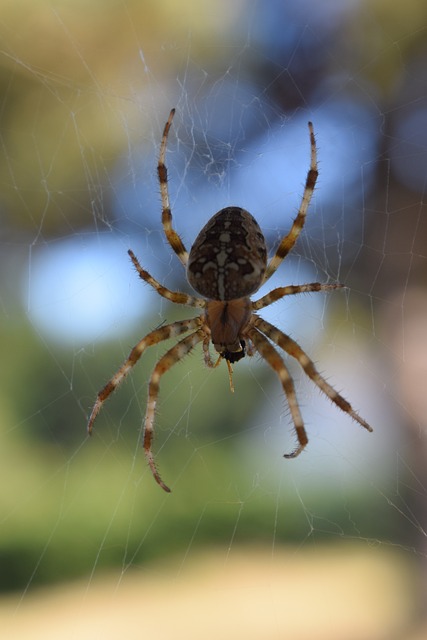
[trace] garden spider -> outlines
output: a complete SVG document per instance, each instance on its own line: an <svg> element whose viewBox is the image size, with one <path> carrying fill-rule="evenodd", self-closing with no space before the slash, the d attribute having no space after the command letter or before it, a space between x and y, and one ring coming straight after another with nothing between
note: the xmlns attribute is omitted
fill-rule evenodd
<svg viewBox="0 0 427 640"><path fill-rule="evenodd" d="M160 342L190 332L165 353L156 364L149 381L143 440L145 455L154 478L166 492L170 492L157 470L152 451L153 425L161 377L198 344L202 343L205 365L215 368L223 358L227 363L232 391L232 363L258 352L278 375L287 399L298 442L296 449L283 457L294 458L301 453L308 441L297 400L293 381L282 357L273 344L297 360L306 374L330 400L367 430L373 430L353 409L349 403L319 374L310 358L293 339L254 313L286 296L307 292L326 291L342 288L341 284L325 284L315 283L277 287L254 302L250 297L270 278L293 247L301 232L318 175L316 145L312 123L308 122L311 151L311 160L300 208L289 232L281 241L273 257L267 263L267 252L265 240L259 225L249 212L239 207L232 206L222 209L212 217L198 235L189 254L172 224L165 159L167 140L175 112L172 108L163 132L157 169L162 203L162 224L167 241L186 269L188 281L201 298L167 289L142 268L133 252L128 253L140 277L156 290L158 294L174 303L185 305L203 310L199 316L165 325L152 331L136 344L123 364L98 394L88 422L89 434L103 404L138 361L147 348ZM219 355L218 359L214 362L209 351L210 341Z"/></svg>

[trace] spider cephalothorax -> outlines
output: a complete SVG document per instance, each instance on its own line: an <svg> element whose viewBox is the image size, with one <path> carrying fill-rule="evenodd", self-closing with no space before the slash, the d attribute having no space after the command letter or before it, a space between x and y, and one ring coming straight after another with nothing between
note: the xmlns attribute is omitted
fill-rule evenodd
<svg viewBox="0 0 427 640"><path fill-rule="evenodd" d="M162 296L175 303L202 309L201 315L162 326L145 336L132 350L127 360L98 394L88 422L88 432L92 431L93 423L103 404L141 357L146 348L170 338L187 334L165 353L157 363L150 378L144 428L143 445L148 463L155 479L166 492L171 491L161 478L154 461L152 450L153 428L160 378L177 362L190 352L198 343L202 344L205 362L208 367L215 367L223 359L227 362L232 387L232 364L257 351L278 375L288 402L298 441L297 448L284 457L291 458L300 454L308 440L296 397L294 384L283 358L274 345L297 360L306 374L340 409L346 412L369 432L373 430L352 408L350 404L320 375L310 358L292 338L260 317L255 312L286 296L305 292L330 291L344 285L314 283L278 287L254 302L250 298L273 274L294 245L304 225L306 215L318 175L315 141L313 127L309 122L311 160L300 208L289 232L281 241L273 257L268 261L264 236L254 217L244 209L234 206L227 207L215 214L202 229L188 253L180 237L173 228L169 199L165 158L167 140L175 110L173 109L165 126L161 143L158 172L162 202L162 223L167 240L187 271L188 282L201 297L171 291L163 286L142 268L133 252L128 252L139 275ZM212 360L209 349L210 342L219 355L216 361Z"/></svg>

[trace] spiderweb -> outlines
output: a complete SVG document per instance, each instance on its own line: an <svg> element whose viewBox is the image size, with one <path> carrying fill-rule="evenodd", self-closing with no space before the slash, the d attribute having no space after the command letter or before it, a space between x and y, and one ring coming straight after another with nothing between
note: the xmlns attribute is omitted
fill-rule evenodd
<svg viewBox="0 0 427 640"><path fill-rule="evenodd" d="M351 0L216 3L164 2L65 3L3 2L1 23L2 99L0 139L2 144L0 337L2 341L1 396L1 581L0 620L6 638L141 638L141 627L147 637L302 638L408 638L424 624L426 561L426 493L427 271L425 191L426 187L426 34L423 3L413 0L402 5ZM296 247L259 295L278 285L311 282L344 282L348 290L293 298L264 309L261 315L297 340L327 378L375 429L370 435L324 398L293 362L289 362L310 441L306 451L294 462L282 459L295 445L289 413L277 378L257 356L235 364L235 394L230 393L225 365L208 371L198 350L163 378L156 421L155 458L173 494L165 496L147 470L140 444L149 373L166 346L152 347L103 409L89 442L84 427L96 394L127 356L131 347L154 327L193 315L192 310L168 304L137 278L126 253L131 247L146 270L171 289L189 291L183 269L164 240L156 165L162 128L172 105L177 108L166 155L174 224L188 247L212 214L231 203L246 208L256 217L272 250L289 228L299 204L309 163L308 119L314 122L321 174L303 232Z"/></svg>

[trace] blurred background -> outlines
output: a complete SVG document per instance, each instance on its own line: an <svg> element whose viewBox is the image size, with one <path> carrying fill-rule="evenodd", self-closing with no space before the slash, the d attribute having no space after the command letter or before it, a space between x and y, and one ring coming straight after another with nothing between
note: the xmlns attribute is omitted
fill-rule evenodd
<svg viewBox="0 0 427 640"><path fill-rule="evenodd" d="M427 179L427 23L423 0L398 3L381 0L195 1L112 0L108 1L0 0L0 174L0 377L0 623L8 638L141 638L141 629L160 638L268 638L413 639L426 637L427 573L427 224L425 198ZM126 253L131 247L146 270L171 289L189 291L184 271L163 236L156 166L162 129L172 106L177 109L168 144L169 187L175 227L189 249L199 230L218 209L231 204L247 208L261 224L271 251L289 228L298 208L309 164L308 119L315 125L320 175L303 234L293 252L259 295L276 286L317 281L345 283L347 290L298 296L263 310L262 315L298 340L327 378L375 429L370 435L322 397L295 364L289 362L310 441L306 451L297 460L283 460L296 442L281 386L266 363L255 357L235 364L235 394L230 393L226 366L206 370L200 349L170 371L162 382L156 422L155 457L172 495L164 494L149 474L139 442L150 370L170 343L151 348L100 413L89 442L86 421L97 393L144 335L164 323L194 315L194 310L169 304L138 279Z"/></svg>

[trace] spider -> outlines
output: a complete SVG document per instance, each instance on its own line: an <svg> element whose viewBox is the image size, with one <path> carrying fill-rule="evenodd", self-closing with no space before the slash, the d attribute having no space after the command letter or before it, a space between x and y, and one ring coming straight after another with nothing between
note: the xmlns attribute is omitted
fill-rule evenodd
<svg viewBox="0 0 427 640"><path fill-rule="evenodd" d="M237 206L229 206L216 213L202 229L188 253L182 240L173 227L165 159L168 136L176 110L172 109L163 131L157 168L162 207L162 223L166 239L186 270L188 282L201 297L169 290L144 270L132 250L127 251L140 277L162 296L171 302L201 309L201 314L195 317L170 323L153 330L134 346L125 362L99 392L88 421L88 434L92 432L94 422L104 403L138 361L147 348L166 340L187 334L165 353L156 364L148 383L148 396L143 435L143 445L146 458L155 480L167 493L171 490L163 481L156 466L152 450L154 419L161 377L201 342L206 366L214 368L223 360L227 363L232 392L232 364L257 352L278 375L288 403L298 442L297 447L284 458L296 458L307 445L308 439L298 404L293 380L277 347L297 360L305 373L331 401L368 431L372 431L371 426L357 414L348 401L333 388L317 370L312 360L292 338L259 316L256 312L286 296L308 292L329 291L342 288L342 284L328 284L314 283L277 287L254 302L250 298L274 273L295 244L304 226L307 211L318 177L316 144L312 122L308 123L311 150L310 165L300 206L289 233L283 237L273 257L268 261L265 238L257 222L249 212ZM212 358L209 349L210 342L219 355L215 362Z"/></svg>

